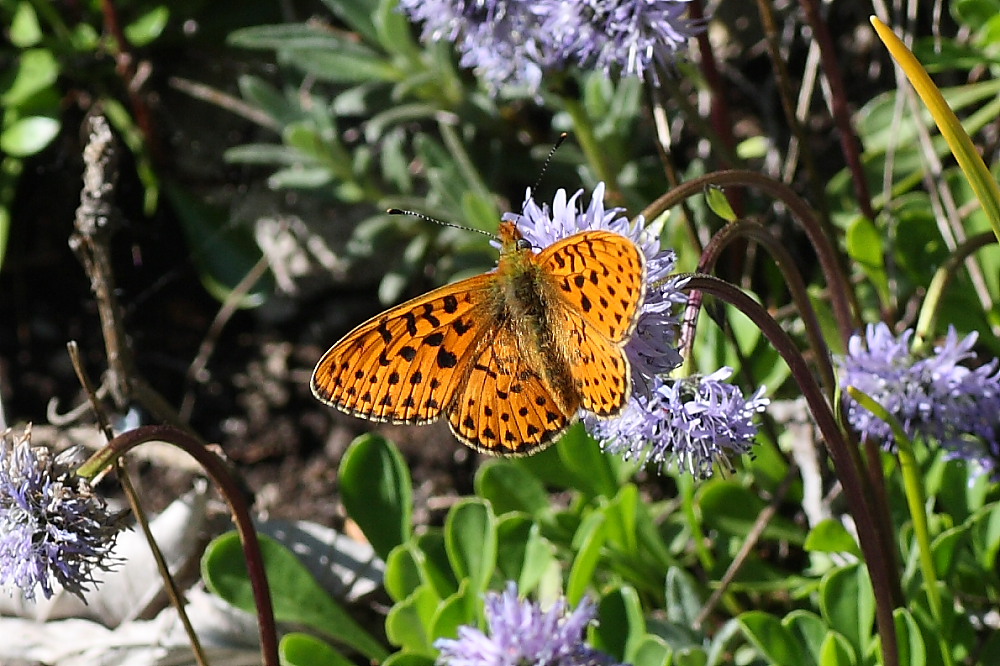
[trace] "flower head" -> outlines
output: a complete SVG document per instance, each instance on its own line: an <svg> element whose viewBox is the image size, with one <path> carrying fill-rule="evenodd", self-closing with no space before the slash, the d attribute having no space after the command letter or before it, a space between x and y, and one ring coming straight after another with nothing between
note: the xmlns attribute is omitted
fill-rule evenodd
<svg viewBox="0 0 1000 666"><path fill-rule="evenodd" d="M689 38L701 31L701 25L685 18L688 0L582 0L577 2L541 2L537 11L542 20L540 30L549 37L552 48L560 53L563 60L574 62L585 68L595 67L608 73L658 80L657 67L668 66Z"/></svg>
<svg viewBox="0 0 1000 666"><path fill-rule="evenodd" d="M998 442L997 415L1000 411L1000 375L997 358L972 370L960 363L975 357L971 350L978 336L973 332L960 341L956 331L951 326L943 344L934 348L934 354L920 356L909 350L913 332L908 329L896 337L884 323L867 326L865 335L855 335L850 339L847 356L836 360L841 370L841 387L853 386L870 396L898 419L908 437L935 440L947 450L949 457L976 461L982 469L996 475L1000 464L1000 446ZM847 398L848 420L862 437L880 441L889 451L895 448L895 438L890 426L854 401Z"/></svg>
<svg viewBox="0 0 1000 666"><path fill-rule="evenodd" d="M94 569L108 570L113 564L109 557L118 529L118 518L108 513L104 500L95 495L86 481L74 475L64 457L53 458L45 447L31 448L30 428L18 437L8 430L0 436L0 587L21 589L27 599L34 599L36 587L40 587L46 598L52 597L55 582L80 597L94 581Z"/></svg>
<svg viewBox="0 0 1000 666"><path fill-rule="evenodd" d="M732 373L728 367L702 378L670 379L665 377L683 361L676 346L679 321L673 306L686 302L682 282L670 276L677 260L673 251L660 249L659 239L647 229L641 216L630 222L620 208L604 209L604 184L598 184L586 209L579 204L582 190L567 198L565 190L558 190L551 207L536 204L528 193L521 215L507 214L504 218L516 220L523 236L535 247L542 248L583 230L602 229L623 235L632 240L645 256L647 273L646 293L635 330L624 348L632 370L632 391L626 407L614 418L603 420L588 416L585 420L588 431L600 441L606 450L665 466L676 460L678 469L703 477L710 476L715 461L747 452L757 431L752 418L768 404L761 388L749 400L735 387L724 382Z"/></svg>
<svg viewBox="0 0 1000 666"><path fill-rule="evenodd" d="M675 461L678 472L687 472L699 478L711 477L715 461L727 462L729 458L747 453L758 430L753 418L769 404L762 387L747 400L738 388L724 381L732 374L732 370L725 367L707 376L672 379L654 378L654 388L650 395L634 395L622 413L610 420L587 419L588 428L608 451L622 454L627 459L632 457L664 467Z"/></svg>
<svg viewBox="0 0 1000 666"><path fill-rule="evenodd" d="M538 604L519 600L516 585L511 581L502 594L488 593L485 602L485 613L488 629L486 633L470 626L459 627L457 639L439 639L434 644L441 652L438 663L453 666L620 666L613 658L592 648L583 642L583 632L594 617L594 605L586 599L575 609L567 615L567 603L561 599L544 612Z"/></svg>
<svg viewBox="0 0 1000 666"><path fill-rule="evenodd" d="M571 64L642 78L648 74L656 81L656 67L669 64L688 39L702 27L684 18L688 0L435 0L401 0L401 8L413 20L423 24L421 35L423 41L447 40L455 43L461 54L460 65L473 68L494 93L506 86L518 86L534 94L546 72L564 69Z"/></svg>

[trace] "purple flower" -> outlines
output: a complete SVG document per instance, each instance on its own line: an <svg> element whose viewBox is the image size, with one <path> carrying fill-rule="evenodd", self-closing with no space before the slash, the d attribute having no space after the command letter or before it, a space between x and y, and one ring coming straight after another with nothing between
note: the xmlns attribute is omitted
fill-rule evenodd
<svg viewBox="0 0 1000 666"><path fill-rule="evenodd" d="M585 68L597 67L609 74L615 73L658 81L657 67L669 66L688 39L702 30L701 24L685 19L688 0L579 0L575 2L541 2L536 10L541 19L541 33L548 35L552 48L561 54L562 59L574 62Z"/></svg>
<svg viewBox="0 0 1000 666"><path fill-rule="evenodd" d="M423 24L421 39L426 42L444 39L455 43L461 54L460 65L474 69L494 93L506 86L521 87L531 93L536 92L546 72L562 70L571 64L642 78L649 73L653 82L657 80L656 67L668 65L690 37L700 31L701 26L684 18L688 0L401 0L400 7L413 20Z"/></svg>
<svg viewBox="0 0 1000 666"><path fill-rule="evenodd" d="M80 597L94 581L94 569L108 570L114 564L109 556L119 528L118 518L108 513L104 500L93 494L88 483L73 474L65 457L53 457L45 447L31 448L29 427L18 437L8 430L0 435L0 587L20 589L28 600L34 599L37 586L47 598L52 597L55 583Z"/></svg>
<svg viewBox="0 0 1000 666"><path fill-rule="evenodd" d="M590 647L583 642L583 632L594 617L594 606L585 598L578 607L568 614L566 601L561 599L544 612L538 604L519 600L517 586L510 581L502 594L488 593L485 601L486 633L468 625L458 628L458 639L438 639L434 645L441 652L437 663L456 666L620 666L613 658Z"/></svg>
<svg viewBox="0 0 1000 666"><path fill-rule="evenodd" d="M974 331L960 341L956 331L950 326L944 343L934 348L934 353L924 356L913 353L910 348L913 331L907 330L896 337L884 323L867 326L866 335L852 335L846 357L836 359L841 372L841 387L853 386L870 396L898 419L908 437L935 440L947 450L948 457L976 461L981 470L997 476L1000 457L997 428L997 416L1000 412L1000 375L997 358L972 370L960 363L975 357L971 350L977 338ZM889 425L846 396L848 422L864 437L880 442L889 450L893 450L897 442Z"/></svg>
<svg viewBox="0 0 1000 666"><path fill-rule="evenodd" d="M698 478L712 477L714 463L718 461L728 465L729 458L747 453L758 430L753 418L769 404L762 387L747 400L738 388L725 382L733 372L725 367L707 376L670 379L654 377L654 387L649 395L633 395L624 411L615 418L607 420L587 419L588 430L600 441L605 450L666 468L675 463L678 472L687 472Z"/></svg>
<svg viewBox="0 0 1000 666"><path fill-rule="evenodd" d="M460 65L474 69L494 93L504 86L523 86L533 93L540 85L543 67L553 54L544 52L536 28L537 21L531 12L532 1L524 0L401 0L400 7L412 20L423 23L421 38L424 42L446 40L455 43L461 54Z"/></svg>
<svg viewBox="0 0 1000 666"><path fill-rule="evenodd" d="M711 476L713 462L747 452L757 431L752 418L768 404L762 389L746 400L739 389L722 381L730 376L732 371L726 368L702 378L669 379L665 377L683 361L675 344L679 322L673 306L687 302L681 288L684 284L671 276L677 258L672 250L661 250L658 238L647 229L641 216L630 222L620 208L604 209L604 184L598 184L587 208L580 211L581 190L568 199L564 189L557 192L550 211L548 205L538 206L528 194L521 215L507 214L504 219L516 220L523 236L535 247L540 248L584 230L605 229L630 238L645 255L647 270L647 289L635 331L624 348L632 369L632 391L626 407L615 417L605 420L585 415L584 421L589 432L600 440L605 450L665 466L676 460L678 471L687 471L700 477Z"/></svg>

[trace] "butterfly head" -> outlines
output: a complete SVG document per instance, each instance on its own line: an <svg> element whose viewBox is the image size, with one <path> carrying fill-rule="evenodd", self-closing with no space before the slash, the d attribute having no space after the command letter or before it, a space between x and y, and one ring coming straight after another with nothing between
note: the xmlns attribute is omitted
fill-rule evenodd
<svg viewBox="0 0 1000 666"><path fill-rule="evenodd" d="M499 231L499 237L502 253L509 254L518 251L532 250L531 242L524 238L514 222L507 220L500 222Z"/></svg>

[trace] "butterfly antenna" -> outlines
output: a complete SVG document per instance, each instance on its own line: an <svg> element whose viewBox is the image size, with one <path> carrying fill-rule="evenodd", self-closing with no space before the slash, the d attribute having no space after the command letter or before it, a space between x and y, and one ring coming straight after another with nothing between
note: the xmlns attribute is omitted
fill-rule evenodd
<svg viewBox="0 0 1000 666"><path fill-rule="evenodd" d="M438 219L419 212L409 210L393 208L389 208L386 212L391 215L409 215L425 221L432 222L447 227L476 232L494 238L494 234L492 234L483 230L442 221Z"/></svg>
<svg viewBox="0 0 1000 666"><path fill-rule="evenodd" d="M531 189L532 195L534 195L547 171L556 152L564 142L568 136L568 133L562 132L553 145L544 161L538 176L534 184Z"/></svg>

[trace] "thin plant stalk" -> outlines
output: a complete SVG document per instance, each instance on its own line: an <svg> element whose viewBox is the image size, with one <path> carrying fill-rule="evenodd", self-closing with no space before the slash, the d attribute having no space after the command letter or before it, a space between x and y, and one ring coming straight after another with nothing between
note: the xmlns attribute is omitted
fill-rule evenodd
<svg viewBox="0 0 1000 666"><path fill-rule="evenodd" d="M1000 187L991 174L959 120L925 70L913 54L891 29L873 15L870 20L879 37L883 42L927 107L989 219L995 235L1000 241Z"/></svg>
<svg viewBox="0 0 1000 666"><path fill-rule="evenodd" d="M980 249L992 244L996 237L990 232L983 232L963 241L947 259L936 271L928 287L926 295L923 301L915 329L914 344L920 347L932 335L936 325L940 309L944 302L943 294L968 257Z"/></svg>
<svg viewBox="0 0 1000 666"><path fill-rule="evenodd" d="M904 488L918 550L919 560L924 580L924 586L931 612L939 627L946 626L940 590L940 584L935 567L926 508L927 504L919 469L915 456L912 442L897 419L869 395L850 385L846 390L851 396L860 405L888 424L894 433ZM940 635L939 640L942 657L946 666L953 664L945 635Z"/></svg>
<svg viewBox="0 0 1000 666"><path fill-rule="evenodd" d="M876 600L876 617L885 666L899 666L899 654L893 609L901 605L902 597L894 558L886 555L891 549L888 543L892 536L878 529L879 522L874 516L875 511L885 511L886 507L875 506L857 463L859 456L853 455L822 390L813 377L803 357L787 334L765 309L737 287L712 276L696 274L679 275L677 279L686 279L685 290L698 289L715 296L736 307L748 317L767 338L787 363L808 405L833 461L838 477L844 489L858 532L859 540L871 578Z"/></svg>
<svg viewBox="0 0 1000 666"><path fill-rule="evenodd" d="M820 266L827 283L833 311L841 337L842 346L846 349L848 341L858 325L855 315L860 309L839 257L832 243L823 230L820 222L811 207L786 184L762 174L746 170L728 170L710 173L690 180L662 195L643 210L642 215L647 219L654 219L667 210L712 185L720 186L735 185L758 188L783 202L802 227L817 254Z"/></svg>
<svg viewBox="0 0 1000 666"><path fill-rule="evenodd" d="M229 506L244 552L249 577L254 597L260 635L262 659L265 666L279 666L277 638L272 602L262 555L250 512L249 504L240 486L222 459L187 432L169 425L141 426L117 436L76 470L79 476L90 479L101 473L104 469L133 448L147 442L160 441L172 444L188 453L202 466L216 485Z"/></svg>

